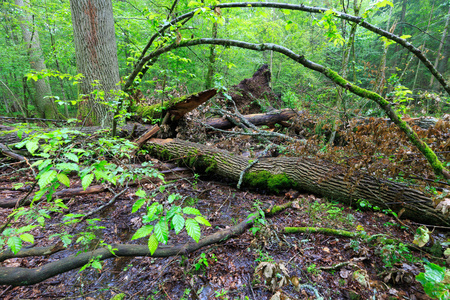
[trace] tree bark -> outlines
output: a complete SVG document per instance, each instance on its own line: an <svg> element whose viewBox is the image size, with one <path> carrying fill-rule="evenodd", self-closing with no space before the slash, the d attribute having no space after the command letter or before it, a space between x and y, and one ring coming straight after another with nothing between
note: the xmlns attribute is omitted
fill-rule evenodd
<svg viewBox="0 0 450 300"><path fill-rule="evenodd" d="M43 52L41 46L37 29L34 23L34 16L31 16L28 12L29 4L27 1L19 0L15 0L15 4L22 10L22 15L20 25L24 41L27 46L27 50L29 57L30 65L32 69L38 72L45 70L46 68ZM51 97L52 93L48 79L44 79L33 80L33 84L36 92L35 99L37 109L41 117L51 119L57 118L57 110Z"/></svg>
<svg viewBox="0 0 450 300"><path fill-rule="evenodd" d="M440 54L441 52L447 36L448 26L449 26L450 14L450 7L449 10L447 14L445 26L443 31L441 39L436 56L434 67L438 70L440 71L439 68ZM433 85L434 77L431 77L430 82L430 88L433 88ZM445 73L445 68L444 71Z"/></svg>
<svg viewBox="0 0 450 300"><path fill-rule="evenodd" d="M243 117L248 121L253 124L257 126L262 125L272 125L284 121L286 121L297 115L303 112L297 112L291 109L284 109L282 110L278 110L267 113L256 114L244 115ZM208 119L206 124L212 127L220 129L229 129L234 127L235 125L225 118L214 118L212 119Z"/></svg>
<svg viewBox="0 0 450 300"><path fill-rule="evenodd" d="M153 139L148 145L150 151L155 155L162 158L169 158L199 169L208 171L233 180L238 181L243 171L251 165L244 175L244 184L274 191L284 188L295 188L317 194L349 204L355 204L358 200L363 199L383 209L390 209L403 217L422 223L441 225L450 225L450 217L443 214L435 208L433 200L420 191L410 188L403 184L377 179L368 175L354 172L349 174L350 169L315 159L291 157L281 157L259 158L257 162L226 151L212 148L207 146L179 140L163 140Z"/></svg>
<svg viewBox="0 0 450 300"><path fill-rule="evenodd" d="M92 125L99 125L103 127L111 126L113 120L112 105L116 100L116 95L113 93L120 90L119 81L119 73L116 42L112 4L111 0L71 0L70 2L72 17L77 66L78 72L85 75L80 85L82 94L88 95L85 107L82 107L82 116L88 118L92 121Z"/></svg>

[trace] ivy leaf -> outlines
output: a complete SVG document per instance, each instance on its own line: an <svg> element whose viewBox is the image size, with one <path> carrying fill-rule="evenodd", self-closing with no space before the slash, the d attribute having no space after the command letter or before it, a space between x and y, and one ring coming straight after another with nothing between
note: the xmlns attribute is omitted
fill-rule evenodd
<svg viewBox="0 0 450 300"><path fill-rule="evenodd" d="M147 236L151 233L154 227L152 226L154 225L145 225L136 231L134 235L132 236L131 240L133 240Z"/></svg>
<svg viewBox="0 0 450 300"><path fill-rule="evenodd" d="M155 225L155 234L158 241L164 243L162 244L166 244L168 240L168 225L164 217Z"/></svg>
<svg viewBox="0 0 450 300"><path fill-rule="evenodd" d="M57 178L59 181L61 183L68 187L70 187L70 180L67 176L67 175L63 173L59 173L58 175L57 173Z"/></svg>
<svg viewBox="0 0 450 300"><path fill-rule="evenodd" d="M185 224L185 220L181 215L177 214L172 218L172 223L174 227L176 234L178 234L183 228Z"/></svg>
<svg viewBox="0 0 450 300"><path fill-rule="evenodd" d="M8 246L10 247L12 252L15 254L17 254L20 250L22 247L22 240L18 237L14 236L10 238L9 238L7 242Z"/></svg>
<svg viewBox="0 0 450 300"><path fill-rule="evenodd" d="M199 210L191 207L184 207L183 209L183 213L187 214L198 215L200 216L201 214Z"/></svg>
<svg viewBox="0 0 450 300"><path fill-rule="evenodd" d="M185 224L188 235L191 237L198 243L199 240L201 235L200 227L198 223L193 219L187 219Z"/></svg>
<svg viewBox="0 0 450 300"><path fill-rule="evenodd" d="M42 189L48 185L56 178L57 174L58 173L54 170L49 170L40 175L38 182L40 189Z"/></svg>
<svg viewBox="0 0 450 300"><path fill-rule="evenodd" d="M157 248L159 244L158 240L155 235L154 233L153 235L151 235L148 241L148 247L151 254L152 255L153 255Z"/></svg>
<svg viewBox="0 0 450 300"><path fill-rule="evenodd" d="M28 242L33 244L34 242L34 237L33 235L28 233L23 233L25 234L20 235L20 239L23 241Z"/></svg>
<svg viewBox="0 0 450 300"><path fill-rule="evenodd" d="M82 178L82 184L83 190L86 190L92 182L94 178L94 173L93 175L92 173L87 175Z"/></svg>
<svg viewBox="0 0 450 300"><path fill-rule="evenodd" d="M208 220L207 220L202 216L197 216L196 218L195 216L195 220L200 224L202 224L207 226L211 226L211 225Z"/></svg>

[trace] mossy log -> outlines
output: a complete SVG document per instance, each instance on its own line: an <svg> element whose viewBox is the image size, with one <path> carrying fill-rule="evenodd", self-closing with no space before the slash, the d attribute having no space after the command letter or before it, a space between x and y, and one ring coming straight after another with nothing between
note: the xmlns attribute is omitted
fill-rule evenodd
<svg viewBox="0 0 450 300"><path fill-rule="evenodd" d="M354 173L350 175L347 168L316 159L300 157L270 157L261 158L249 168L244 177L243 184L275 192L288 188L294 188L317 194L334 200L338 200L347 204L354 204L360 199L364 199L375 206L391 209L403 218L407 218L422 223L438 225L450 225L450 217L437 210L432 199L419 190L413 189L403 184L384 180L380 180L368 175L360 173ZM238 182L242 171L255 161L223 150L213 148L203 145L180 140L166 140L152 139L147 147L156 156L163 159L177 160L181 163L196 168L200 171L211 172Z"/></svg>
<svg viewBox="0 0 450 300"><path fill-rule="evenodd" d="M185 114L191 111L211 98L216 95L217 91L216 89L210 89L208 90L181 97L166 100L156 104L148 106L143 105L135 106L133 110L139 118L154 119L162 119L168 112L171 121L175 121L181 118Z"/></svg>

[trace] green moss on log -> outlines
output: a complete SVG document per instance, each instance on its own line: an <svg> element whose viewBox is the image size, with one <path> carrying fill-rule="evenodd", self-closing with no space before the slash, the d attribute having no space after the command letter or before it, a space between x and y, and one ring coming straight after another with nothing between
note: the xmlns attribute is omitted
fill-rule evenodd
<svg viewBox="0 0 450 300"><path fill-rule="evenodd" d="M162 117L164 112L168 109L177 104L184 101L190 97L197 94L198 93L192 93L192 94L174 98L173 99L165 100L159 103L153 105L147 106L141 105L132 107L132 111L133 111L142 118L153 119L158 119Z"/></svg>
<svg viewBox="0 0 450 300"><path fill-rule="evenodd" d="M266 189L270 192L279 193L281 189L290 188L295 184L287 175L283 174L272 174L268 171L261 171L259 172L251 172L244 175L244 183L252 187L256 187Z"/></svg>

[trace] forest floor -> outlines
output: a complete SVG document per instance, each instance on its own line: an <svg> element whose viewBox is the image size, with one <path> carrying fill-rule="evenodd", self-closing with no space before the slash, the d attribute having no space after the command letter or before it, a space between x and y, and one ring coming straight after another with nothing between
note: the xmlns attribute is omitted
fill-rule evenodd
<svg viewBox="0 0 450 300"><path fill-rule="evenodd" d="M183 194L184 204L198 208L213 226L202 228L202 237L222 229L235 225L243 220L258 207L270 207L298 199L298 205L266 218L266 225L254 234L250 231L223 242L206 247L188 255L165 258L139 257L130 258L124 257L106 260L101 271L87 269L81 272L77 269L57 276L32 286L18 287L0 286L0 299L109 299L118 293L125 293L127 299L355 299L429 299L425 294L422 287L414 278L420 271L424 257L432 261L430 254L378 242L368 243L361 239L313 233L293 234L284 234L280 231L285 227L305 226L348 230L354 232L363 230L370 235L382 234L403 241L405 245L413 242L416 225L404 219L400 225L393 217L380 212L368 211L346 207L336 202L295 191L286 191L279 195L269 195L259 191L237 190L234 183L227 183L219 178L199 178L193 175L179 180L171 187L169 192ZM114 204L95 216L103 220L97 224L106 228L97 232L98 238L110 243L130 243L131 236L141 226L139 214L131 214L132 205L137 198L132 188L116 200ZM105 193L73 197L67 203L71 213L87 212L107 202L113 196L109 191ZM34 268L73 254L73 250L64 250L48 257L18 258L6 260L2 266ZM15 183L32 179L32 174L18 178L0 174L0 198L20 198L26 192L15 191L12 187ZM59 230L50 224L59 224L61 216L54 215L50 220L46 230L37 234L36 245L42 246L52 244L48 237ZM278 267L278 275L274 277L277 283L273 286L254 271L263 262L269 262L274 268ZM168 244L180 244L190 240L186 233L170 236ZM0 219L5 220L10 213L11 209L0 209ZM131 242L146 244L145 238ZM81 225L77 225L76 231L82 230ZM288 280L279 286L283 278ZM436 231L435 236L444 236Z"/></svg>

